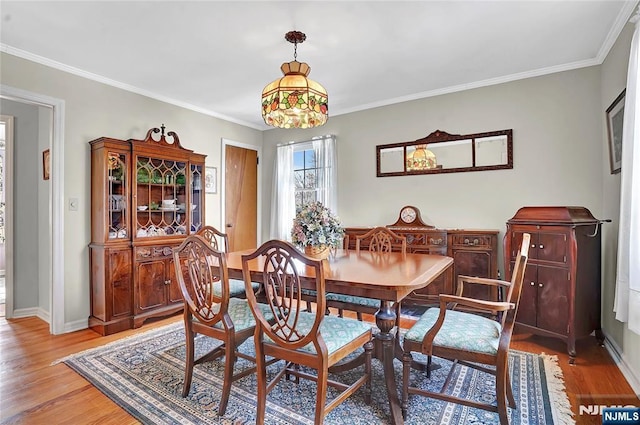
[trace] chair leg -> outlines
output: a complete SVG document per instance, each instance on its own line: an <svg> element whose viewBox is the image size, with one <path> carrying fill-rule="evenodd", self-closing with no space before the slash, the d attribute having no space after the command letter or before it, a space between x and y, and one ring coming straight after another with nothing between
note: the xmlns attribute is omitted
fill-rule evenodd
<svg viewBox="0 0 640 425"><path fill-rule="evenodd" d="M506 380L507 396L508 404L512 409L516 409L516 405L512 389L510 374L509 369L507 363L506 374L505 378Z"/></svg>
<svg viewBox="0 0 640 425"><path fill-rule="evenodd" d="M427 361L427 378L430 378L431 376L431 372L432 356L428 356Z"/></svg>
<svg viewBox="0 0 640 425"><path fill-rule="evenodd" d="M317 385L317 391L316 404L314 425L322 425L324 422L326 402L327 391L328 383L328 369L326 365L318 368ZM258 423L263 423L261 422L255 422Z"/></svg>
<svg viewBox="0 0 640 425"><path fill-rule="evenodd" d="M369 341L364 345L365 355L365 373L367 376L367 381L365 385L365 401L367 404L371 404L372 385L372 378L371 363L373 347L373 342Z"/></svg>
<svg viewBox="0 0 640 425"><path fill-rule="evenodd" d="M186 348L185 371L185 375L182 394L183 398L187 397L190 391L191 384L192 380L192 376L194 364L194 338L195 336L192 329L190 319L187 321L185 321L185 332Z"/></svg>
<svg viewBox="0 0 640 425"><path fill-rule="evenodd" d="M231 335L225 343L225 369L223 375L223 381L222 394L218 410L218 416L224 416L229 398L233 376L234 366L236 358L234 337Z"/></svg>
<svg viewBox="0 0 640 425"><path fill-rule="evenodd" d="M362 313L360 312L356 312L357 320L359 321L363 321Z"/></svg>
<svg viewBox="0 0 640 425"><path fill-rule="evenodd" d="M402 395L401 403L401 407L403 419L406 419L408 404L408 392L410 372L412 360L412 356L410 352L404 352L402 357L403 369Z"/></svg>
<svg viewBox="0 0 640 425"><path fill-rule="evenodd" d="M507 369L504 365L498 364L496 371L496 393L498 412L501 425L509 425L506 395L507 391L506 386L507 379L505 375Z"/></svg>
<svg viewBox="0 0 640 425"><path fill-rule="evenodd" d="M344 316L344 310L340 308L339 310L338 308L338 316L341 318L345 317Z"/></svg>
<svg viewBox="0 0 640 425"><path fill-rule="evenodd" d="M265 361L266 361L261 343L262 341L262 332L255 332L254 339L256 354L256 364L257 386L257 395L256 418L256 424L263 424L265 419L267 388L266 366Z"/></svg>

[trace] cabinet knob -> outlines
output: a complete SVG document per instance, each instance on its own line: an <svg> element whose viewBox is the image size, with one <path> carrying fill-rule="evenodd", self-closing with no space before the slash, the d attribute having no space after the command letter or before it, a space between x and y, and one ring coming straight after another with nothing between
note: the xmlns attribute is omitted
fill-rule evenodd
<svg viewBox="0 0 640 425"><path fill-rule="evenodd" d="M544 247L541 243L539 246L540 249L544 249Z"/></svg>
<svg viewBox="0 0 640 425"><path fill-rule="evenodd" d="M172 280L165 280L164 284L166 285L170 285L171 281Z"/></svg>
<svg viewBox="0 0 640 425"><path fill-rule="evenodd" d="M530 284L531 286L535 286L535 282L531 281L533 282L530 282Z"/></svg>
<svg viewBox="0 0 640 425"><path fill-rule="evenodd" d="M226 224L227 229L228 228L231 228L233 225L230 223Z"/></svg>
<svg viewBox="0 0 640 425"><path fill-rule="evenodd" d="M543 284L541 283L537 286L542 287L543 287Z"/></svg>
<svg viewBox="0 0 640 425"><path fill-rule="evenodd" d="M533 244L532 243L531 248L535 248L536 246L537 245Z"/></svg>

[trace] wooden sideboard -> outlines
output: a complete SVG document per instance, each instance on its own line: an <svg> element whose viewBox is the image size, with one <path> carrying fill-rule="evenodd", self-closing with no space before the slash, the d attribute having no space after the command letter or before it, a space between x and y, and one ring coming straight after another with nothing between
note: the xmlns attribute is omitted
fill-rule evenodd
<svg viewBox="0 0 640 425"><path fill-rule="evenodd" d="M421 221L419 211L414 207L408 206L402 208L397 222L386 226L400 236L407 237L407 251L413 253L435 254L451 256L454 260L453 268L426 287L419 291L415 291L408 297L403 300L403 304L424 305L431 305L437 302L438 294L443 293L450 294L454 292L457 275L464 275L493 278L498 278L498 230L456 229L438 229ZM489 288L483 285L470 285L464 289L463 295L490 300L497 300L498 296L496 288ZM345 231L345 248L355 249L355 236L364 234L374 227L347 227ZM365 239L361 243L361 249L367 249L369 242ZM410 214L406 214L408 208Z"/></svg>

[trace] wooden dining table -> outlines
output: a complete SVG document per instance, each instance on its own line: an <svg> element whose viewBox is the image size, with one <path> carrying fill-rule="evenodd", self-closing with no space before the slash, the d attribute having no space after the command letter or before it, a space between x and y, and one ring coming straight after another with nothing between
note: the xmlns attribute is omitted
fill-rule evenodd
<svg viewBox="0 0 640 425"><path fill-rule="evenodd" d="M379 330L375 335L375 342L380 348L374 351L374 355L382 361L391 413L392 424L400 424L404 422L401 411L393 365L398 343L395 336L396 314L393 304L400 301L412 292L428 285L452 266L454 260L448 256L408 253L359 251L338 249L334 251L324 263L326 293L330 292L379 299L380 307L375 316L376 324ZM230 278L243 279L242 266L242 256L254 250L247 250L227 253L227 265ZM249 263L249 267L252 281L260 282L263 268L262 258L258 257ZM311 271L302 267L298 272L302 280L314 278Z"/></svg>

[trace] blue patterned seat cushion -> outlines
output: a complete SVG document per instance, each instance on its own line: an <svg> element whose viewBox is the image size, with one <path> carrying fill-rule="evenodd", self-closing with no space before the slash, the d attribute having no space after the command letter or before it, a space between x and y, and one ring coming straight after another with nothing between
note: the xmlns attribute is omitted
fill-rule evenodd
<svg viewBox="0 0 640 425"><path fill-rule="evenodd" d="M245 296L245 285L243 280L235 279L229 279L229 297ZM214 294L217 296L221 296L221 287L219 283L213 284L214 290ZM252 281L252 287L254 291L258 291L260 284Z"/></svg>
<svg viewBox="0 0 640 425"><path fill-rule="evenodd" d="M247 300L238 298L229 298L228 313L234 325L234 328L236 332L255 326L255 319ZM274 317L269 306L268 305L257 303L264 316L267 320L272 320ZM222 321L214 324L214 328L223 329Z"/></svg>
<svg viewBox="0 0 640 425"><path fill-rule="evenodd" d="M351 319L325 315L320 326L320 332L327 347L328 354L330 355L365 333L371 334L371 324ZM307 334L312 327L315 319L315 313L301 312L300 311L296 328L301 334ZM312 344L308 344L299 350L311 353L316 353L315 348ZM265 335L264 341L273 343L273 341ZM293 314L289 316L292 321L296 315Z"/></svg>
<svg viewBox="0 0 640 425"><path fill-rule="evenodd" d="M329 293L325 296L327 301L335 301L345 303L353 304L361 306L375 308L379 308L380 304L380 300L364 297L347 295L335 293Z"/></svg>
<svg viewBox="0 0 640 425"><path fill-rule="evenodd" d="M496 355L502 326L498 322L478 315L451 310L447 310L442 327L434 338L433 346L446 347L485 354ZM429 308L405 335L405 340L421 343L425 335L436 321L439 314L439 308Z"/></svg>

